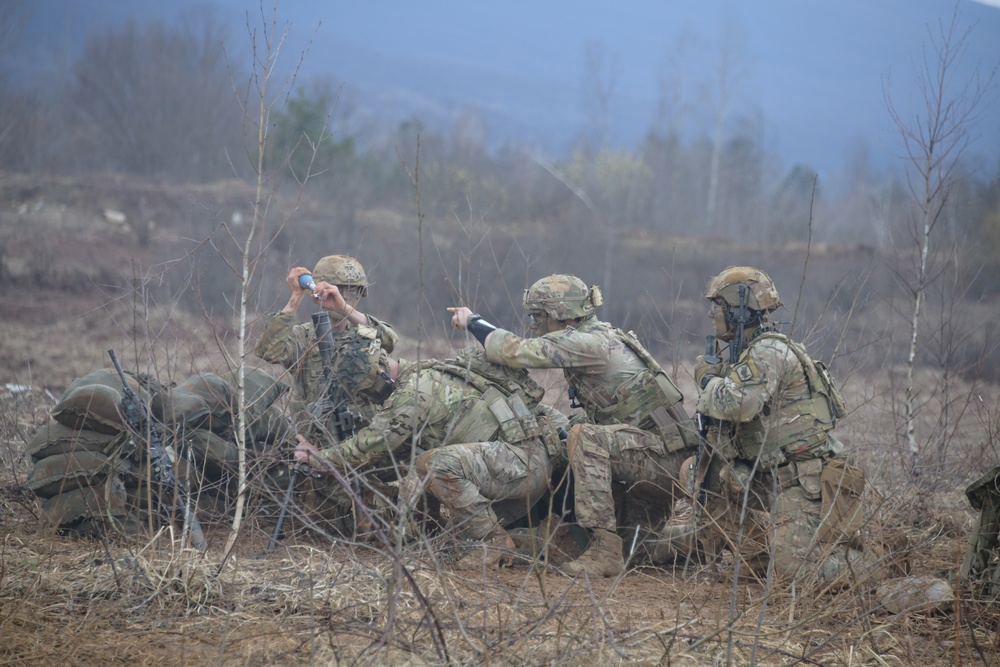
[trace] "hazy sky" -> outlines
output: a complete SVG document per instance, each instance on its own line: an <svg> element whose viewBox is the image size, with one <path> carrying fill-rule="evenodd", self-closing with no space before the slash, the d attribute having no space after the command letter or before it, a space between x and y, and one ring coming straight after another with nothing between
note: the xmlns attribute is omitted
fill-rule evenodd
<svg viewBox="0 0 1000 667"><path fill-rule="evenodd" d="M717 99L721 54L730 53L730 120L748 119L767 146L789 166L800 161L824 172L841 167L861 140L869 145L871 158L878 166L892 165L901 146L882 97L888 81L899 108L912 118L923 111L913 80L931 29L949 21L956 4L950 0L763 0L756 2L633 0L629 2L530 0L481 1L469 0L280 0L277 16L290 29L284 57L292 63L312 38L304 75L332 74L356 93L363 116L397 121L415 113L444 128L464 109L477 108L487 117L495 142L514 138L553 153L564 152L590 119L583 106L584 53L588 44L600 44L614 82L609 108L613 143L633 148L656 120L661 82L678 86L679 95L669 98L688 132L706 132ZM49 58L66 63L64 52L84 34L96 32L131 15L164 17L197 5L211 6L228 25L235 44L246 46L247 11L252 25L260 26L261 3L256 0L177 0L153 3L118 0L34 0L36 19L20 55L35 65ZM972 29L956 80L989 71L1000 63L1000 10L981 2L959 0L961 31ZM1000 156L1000 106L995 105L976 128L975 152L994 170ZM264 14L271 15L274 0L264 0Z"/></svg>

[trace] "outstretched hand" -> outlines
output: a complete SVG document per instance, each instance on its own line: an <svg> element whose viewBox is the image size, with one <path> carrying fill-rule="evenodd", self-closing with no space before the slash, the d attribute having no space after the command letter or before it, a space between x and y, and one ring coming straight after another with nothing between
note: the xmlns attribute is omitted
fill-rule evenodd
<svg viewBox="0 0 1000 667"><path fill-rule="evenodd" d="M462 329L466 328L468 321L468 317L473 314L472 310L463 306L461 307L448 307L447 310L452 313L451 323L454 328Z"/></svg>

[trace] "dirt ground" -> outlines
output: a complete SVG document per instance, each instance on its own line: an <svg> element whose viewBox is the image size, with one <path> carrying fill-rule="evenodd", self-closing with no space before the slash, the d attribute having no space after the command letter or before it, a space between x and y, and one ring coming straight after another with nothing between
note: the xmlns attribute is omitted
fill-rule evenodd
<svg viewBox="0 0 1000 667"><path fill-rule="evenodd" d="M24 444L46 419L57 395L73 379L108 364L108 347L162 369L215 369L228 363L219 349L232 349L232 322L192 315L170 303L142 304L142 321L135 321L136 302L120 302L115 283L130 265L157 261L140 236L169 241L169 230L124 226L107 213L119 192L106 184L100 193L66 182L40 185L7 177L0 181L0 500L0 665L355 665L745 665L1000 665L1000 607L976 602L959 587L957 604L938 612L886 613L866 591L846 590L815 597L760 581L743 571L735 579L732 559L689 569L659 569L632 562L624 577L598 580L573 579L543 565L467 571L455 569L456 546L442 537L416 544L326 541L292 523L277 549L266 552L276 510L254 511L228 555L224 551L232 519L206 523L211 546L206 554L183 548L170 530L105 541L58 536L40 525L38 501L20 491L31 468ZM858 407L844 437L863 456L879 485L868 509L882 522L903 531L918 548L911 554L914 575L947 576L958 568L972 516L963 495L963 474L996 460L988 440L992 415L964 420L948 483L925 489L900 481L895 471L904 454L881 444L897 441L898 407L890 402L892 375L853 379L851 401ZM977 387L990 406L997 392ZM416 349L413 341L402 342L406 353Z"/></svg>
<svg viewBox="0 0 1000 667"><path fill-rule="evenodd" d="M7 397L4 414L0 462L0 664L131 665L269 664L518 665L996 665L1000 659L1000 609L962 594L952 607L932 612L887 613L868 590L850 589L815 596L768 584L741 569L737 575L731 556L711 565L673 568L649 567L634 559L625 575L614 579L574 579L540 563L520 563L508 568L458 569L456 560L476 548L442 535L406 544L383 540L329 541L307 529L294 508L277 547L268 551L277 507L253 505L232 552L225 554L231 519L203 520L210 545L206 553L181 548L176 531L167 528L130 537L76 539L57 535L37 520L40 502L19 490L30 468L21 436L46 417L49 400L13 400ZM961 534L968 522L957 494L941 493L931 499L938 515L954 519L918 522L895 510L917 548L912 559L914 574L948 576L962 559Z"/></svg>
<svg viewBox="0 0 1000 667"><path fill-rule="evenodd" d="M998 664L997 612L965 601L948 613L889 615L866 596L848 592L812 599L779 589L763 597L764 586L749 579L733 587L728 573L718 568L691 571L636 567L619 579L580 580L539 568L513 567L503 570L457 571L444 555L430 557L418 547L402 550L398 563L388 552L356 546L286 543L265 558L254 557L264 542L244 541L223 565L220 550L223 534L210 536L213 546L206 555L178 550L163 536L138 548L67 540L37 533L28 525L13 526L7 515L0 571L0 657L4 664L131 665L246 664L402 664L597 665L612 664L673 665L758 664L866 665L871 664L942 665Z"/></svg>

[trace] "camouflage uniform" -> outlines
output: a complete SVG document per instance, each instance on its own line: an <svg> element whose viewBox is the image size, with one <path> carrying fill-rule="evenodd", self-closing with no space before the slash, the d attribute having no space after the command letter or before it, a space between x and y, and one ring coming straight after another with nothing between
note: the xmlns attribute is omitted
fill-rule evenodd
<svg viewBox="0 0 1000 667"><path fill-rule="evenodd" d="M296 324L294 312L282 312L267 315L265 326L255 345L255 355L270 363L281 365L293 374L290 407L292 414L300 418L304 416L306 406L325 397L324 367L317 343L315 328L312 322ZM350 348L365 348L368 357L391 355L399 338L390 325L368 315L366 324L358 325L348 321L345 331L334 333L335 355ZM367 296L368 282L363 267L356 259L342 255L333 255L320 259L313 271L313 279L357 290L361 298ZM370 418L375 410L370 400L351 395L352 409Z"/></svg>
<svg viewBox="0 0 1000 667"><path fill-rule="evenodd" d="M580 322L527 340L499 328L488 337L486 349L489 360L517 368L562 368L572 396L586 412L592 423L575 424L568 433L567 448L574 481L575 512L577 521L586 528L628 532L637 524L651 530L669 517L681 465L697 444L693 426L683 410L681 393L631 332L627 333L593 317L593 296L584 310L552 313L560 320L576 319ZM554 294L557 299L573 291L573 286L582 283L577 277L556 275L539 281L526 293L525 308L534 311L534 301ZM615 498L615 488L623 491Z"/></svg>
<svg viewBox="0 0 1000 667"><path fill-rule="evenodd" d="M387 358L398 341L398 336L390 325L369 315L365 324L346 323L344 330L332 333L333 356L330 369L325 369L313 321L297 324L295 312L279 312L266 316L264 329L255 343L255 355L270 363L279 364L291 373L291 394L288 407L298 431L312 438L330 438L333 431L330 418L320 423L311 415L309 409L328 397L327 372L334 381L352 387L345 394L350 413L360 416L360 423L367 423L374 417L385 386L378 375L386 366ZM316 520L321 520L340 533L352 533L354 520L350 513L351 497L331 477L307 479L301 501ZM313 270L313 279L357 290L361 298L367 296L368 284L364 269L356 259L342 255L332 255L320 259Z"/></svg>
<svg viewBox="0 0 1000 667"><path fill-rule="evenodd" d="M278 364L293 373L292 382L292 392L289 407L292 414L302 418L306 406L324 397L325 389L323 362L316 344L313 322L296 324L294 313L275 313L267 316L264 330L256 342L255 353L258 357L270 363ZM399 337L389 325L368 315L369 325L352 327L346 332L334 333L334 345L339 347L338 343L364 339L368 344L380 346L383 354L391 353ZM352 402L352 409L359 411L369 419L374 415L376 408L370 401L355 398Z"/></svg>
<svg viewBox="0 0 1000 667"><path fill-rule="evenodd" d="M757 329L760 334L751 341L736 365L725 365L720 376L708 382L697 403L697 412L717 421L710 434L721 460L729 465L717 465L712 475L714 490L722 495L710 497L706 508L732 545L739 533L739 512L745 496L749 523L744 525L740 553L753 568L763 571L772 555L776 574L827 585L848 573L849 564L860 573L866 554L845 545L855 545L862 518L860 499L865 483L862 471L844 462L843 445L830 433L835 423L835 414L814 363L801 346L778 333ZM828 486L840 501L839 512L830 512L831 498L824 509L824 486Z"/></svg>
<svg viewBox="0 0 1000 667"><path fill-rule="evenodd" d="M865 485L863 471L845 462L842 444L830 433L845 410L838 391L825 367L808 356L804 347L766 325L766 313L782 305L767 275L747 267L732 267L712 281L706 296L722 307L721 286L744 285L743 294L756 295L747 311L757 318L748 330L748 341L735 363L723 363L702 379L697 411L712 423L709 434L714 456L705 471L707 496L703 520L713 526L721 540L738 551L751 568L763 572L771 561L777 576L825 586L844 579L852 569L855 577L885 577L878 552L858 550L858 531L863 518L860 497Z"/></svg>
<svg viewBox="0 0 1000 667"><path fill-rule="evenodd" d="M427 477L427 490L451 510L451 520L469 538L482 538L499 523L508 523L525 515L532 504L547 490L553 462L565 461L565 449L558 436L558 414L553 415L537 404L544 391L525 373L487 363L481 350L470 350L453 359L425 361L419 364L402 362L395 390L370 424L340 444L320 450L318 458L340 469L363 469L382 478L397 478L400 462L420 454L416 466L419 478ZM408 496L419 489L419 480L409 475L400 491Z"/></svg>

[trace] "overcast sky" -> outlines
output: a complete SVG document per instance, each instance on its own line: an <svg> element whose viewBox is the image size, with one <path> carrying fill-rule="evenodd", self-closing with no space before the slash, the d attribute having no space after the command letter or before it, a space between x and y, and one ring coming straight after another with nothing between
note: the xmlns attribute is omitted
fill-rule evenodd
<svg viewBox="0 0 1000 667"><path fill-rule="evenodd" d="M625 3L593 0L509 0L489 2L472 0L281 0L277 16L290 27L284 58L292 63L310 39L314 41L306 59L305 76L331 74L357 93L362 113L395 121L415 113L444 128L464 109L475 108L485 113L496 141L514 139L553 153L566 150L591 119L583 105L584 52L588 44L600 44L615 82L610 104L611 138L616 145L634 148L656 119L661 80L678 84L688 132L706 131L713 103L710 92L719 80L721 53L731 53L731 119L750 118L766 145L788 165L803 162L824 172L841 167L860 141L867 144L875 164L892 166L901 148L882 96L888 81L899 108L912 117L923 111L914 83L915 69L939 21L949 22L955 4L950 0L764 0L757 2L634 0ZM246 45L246 13L259 26L261 3L256 0L177 0L153 3L118 0L34 0L36 16L20 54L36 65L48 59L66 63L66 50L82 37L133 15L166 17L191 6L209 5L229 24L236 43ZM990 3L959 0L960 27L972 31L956 79L987 73L1000 63L1000 11ZM1000 156L1000 106L995 105L974 129L978 140L972 150L993 170ZM274 0L264 0L265 13L270 16Z"/></svg>

